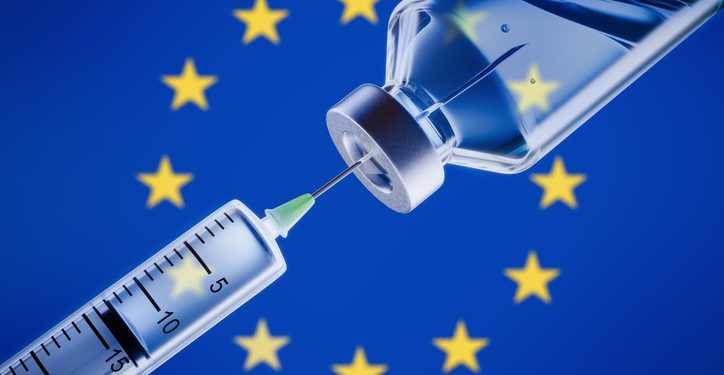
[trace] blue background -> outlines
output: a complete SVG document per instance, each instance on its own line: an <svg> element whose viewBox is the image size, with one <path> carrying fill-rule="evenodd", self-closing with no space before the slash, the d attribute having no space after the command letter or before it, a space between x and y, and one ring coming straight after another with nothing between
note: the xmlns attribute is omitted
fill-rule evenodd
<svg viewBox="0 0 724 375"><path fill-rule="evenodd" d="M408 216L396 214L377 202L355 179L349 179L330 192L281 245L290 269L279 281L160 368L158 374L197 373L240 374L246 353L232 342L235 335L252 335L259 317L267 317L272 334L291 336L291 344L279 352L284 374L326 374L333 363L350 363L356 345L364 346L371 362L389 364L389 374L440 374L445 355L431 344L434 337L450 337L457 319L466 320L471 336L487 337L492 344L477 355L485 374L723 373L724 337L722 199L722 83L724 19L720 14L705 25L527 173L505 176L448 166L445 186ZM383 82L387 17L396 3L384 0L376 6L381 22L375 26L360 18L343 27L339 21L343 5L332 0L310 4L288 0L271 0L271 8L290 8L290 17L279 24L280 46L261 40L242 46L243 25L230 15L235 8L250 8L252 1L1 2L0 7L0 157L1 183L0 361L9 357L227 200L239 198L257 212L316 187L344 167L323 125L326 109L359 84ZM168 203L146 209L147 188L135 180L137 172L154 172L163 153L169 155L176 171L193 173L195 179L182 190L187 206L180 210ZM575 211L559 203L544 211L538 205L542 190L530 181L530 173L548 173L555 155L563 156L569 171L589 176L576 192L581 207ZM549 285L553 300L549 306L534 298L514 305L515 284L503 275L504 268L522 266L530 249L537 250L543 267L560 268L563 274ZM200 74L216 74L220 81L208 90L209 111L188 105L175 112L169 108L173 92L159 81L163 74L179 74L186 57L193 57ZM270 374L271 370L261 365L251 373Z"/></svg>

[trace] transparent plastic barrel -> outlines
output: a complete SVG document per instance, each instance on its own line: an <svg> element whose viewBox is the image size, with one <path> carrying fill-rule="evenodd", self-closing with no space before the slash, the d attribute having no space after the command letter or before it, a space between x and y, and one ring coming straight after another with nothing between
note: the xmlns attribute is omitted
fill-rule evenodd
<svg viewBox="0 0 724 375"><path fill-rule="evenodd" d="M209 216L37 340L28 346L0 367L0 375L39 374L144 374L149 373L278 278L287 268L275 238L267 233L261 220L239 201L231 201Z"/></svg>

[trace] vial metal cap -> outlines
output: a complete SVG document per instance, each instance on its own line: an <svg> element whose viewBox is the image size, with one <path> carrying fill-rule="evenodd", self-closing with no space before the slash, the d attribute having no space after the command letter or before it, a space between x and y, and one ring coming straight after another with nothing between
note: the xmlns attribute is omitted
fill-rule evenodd
<svg viewBox="0 0 724 375"><path fill-rule="evenodd" d="M371 84L364 84L353 91L328 111L326 118L328 130L337 149L347 164L350 165L368 153L372 153L373 157L354 172L356 176L369 191L383 203L397 212L406 213L411 211L440 187L444 180L443 164L436 150L416 120L399 102L383 89Z"/></svg>

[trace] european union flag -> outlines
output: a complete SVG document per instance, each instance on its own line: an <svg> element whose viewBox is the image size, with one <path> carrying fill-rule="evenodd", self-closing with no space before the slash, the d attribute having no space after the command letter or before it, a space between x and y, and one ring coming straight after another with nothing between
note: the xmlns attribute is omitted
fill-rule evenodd
<svg viewBox="0 0 724 375"><path fill-rule="evenodd" d="M280 279L154 371L159 374L501 374L722 373L724 282L718 278L724 261L722 156L717 142L724 137L719 80L724 62L724 18L715 16L528 172L506 175L446 166L445 185L411 213L403 216L386 208L351 177L326 194L288 239L279 239L289 269ZM324 124L326 111L360 83L384 84L388 19L397 3L391 0L329 0L310 2L277 0L163 1L32 2L8 1L0 3L0 80L2 253L0 283L0 361L10 358L211 212L235 198L257 213L316 187L345 167ZM104 371L135 373L127 346L115 351L104 338L107 319L85 316L39 343L35 349L0 370L0 375L53 374L45 364L89 327L99 340ZM550 97L566 83L543 65L525 62L505 84L518 110L546 112L557 102ZM207 292L210 267L180 253L163 264L173 298L194 298ZM475 26L494 18L450 0L458 14L456 36L476 40ZM172 312L159 309L159 327L170 332L178 324ZM637 6L669 8L676 1L628 2ZM505 34L517 25L494 25ZM210 292L226 285L215 279Z"/></svg>

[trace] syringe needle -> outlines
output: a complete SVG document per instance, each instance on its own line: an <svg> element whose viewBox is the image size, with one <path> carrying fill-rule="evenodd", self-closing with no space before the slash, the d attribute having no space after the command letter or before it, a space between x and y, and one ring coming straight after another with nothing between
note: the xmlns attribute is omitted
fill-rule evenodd
<svg viewBox="0 0 724 375"><path fill-rule="evenodd" d="M334 177L311 194L315 199L323 194L340 181L346 177L368 160L372 157L372 153L368 153Z"/></svg>
<svg viewBox="0 0 724 375"><path fill-rule="evenodd" d="M289 231L311 208L314 204L316 199L341 180L353 172L353 171L371 158L372 154L370 153L361 158L340 173L311 194L307 193L272 209L265 210L266 216L262 220L269 234L275 237L279 236L286 237Z"/></svg>

